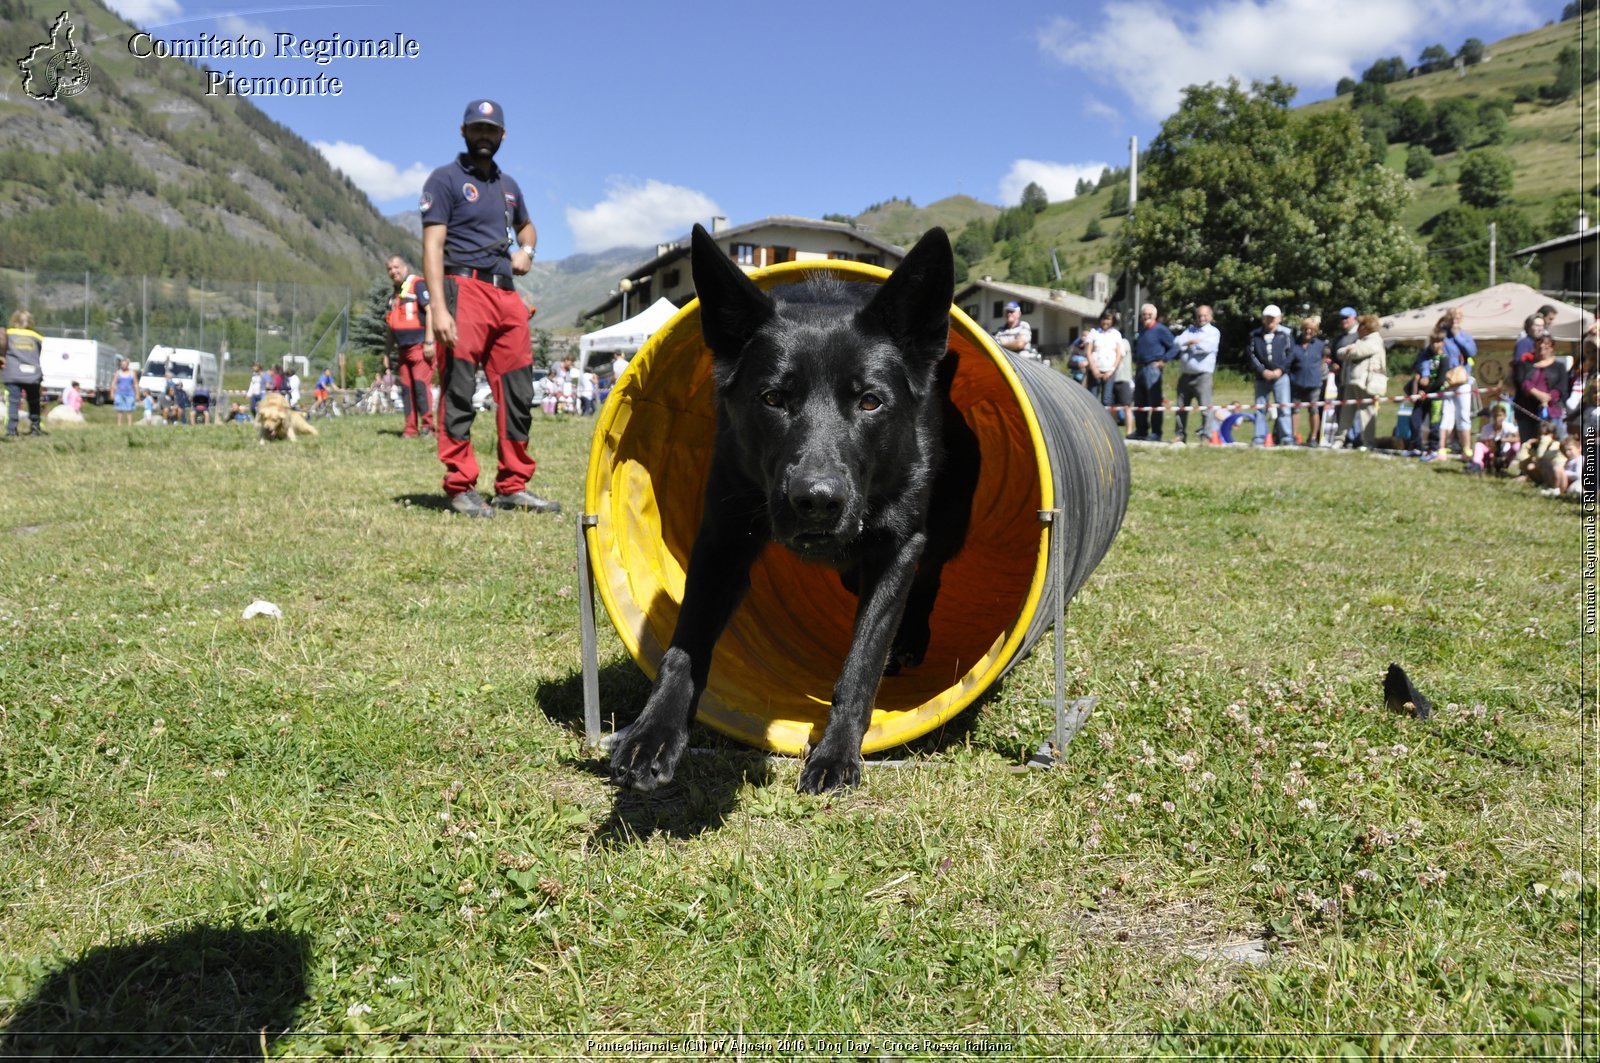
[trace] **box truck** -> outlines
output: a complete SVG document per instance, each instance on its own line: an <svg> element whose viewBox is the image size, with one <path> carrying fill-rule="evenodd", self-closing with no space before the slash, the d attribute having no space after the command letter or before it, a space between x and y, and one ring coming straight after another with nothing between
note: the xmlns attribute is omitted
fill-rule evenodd
<svg viewBox="0 0 1600 1063"><path fill-rule="evenodd" d="M121 352L98 340L44 336L41 348L41 387L45 397L56 399L76 380L85 399L98 404L110 400L119 363L122 356Z"/></svg>

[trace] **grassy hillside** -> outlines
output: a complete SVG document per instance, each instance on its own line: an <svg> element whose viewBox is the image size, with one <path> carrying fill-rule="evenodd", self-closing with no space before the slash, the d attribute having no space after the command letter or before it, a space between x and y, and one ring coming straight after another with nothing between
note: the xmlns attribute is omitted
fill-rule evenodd
<svg viewBox="0 0 1600 1063"><path fill-rule="evenodd" d="M240 97L205 97L202 73L182 60L136 60L124 46L133 27L102 6L90 3L72 9L76 44L90 64L93 79L83 94L57 102L32 101L14 83L0 99L0 258L7 266L59 273L79 271L341 284L370 277L373 261L404 238L347 178L333 169L311 145ZM28 0L0 0L0 55L22 56L43 40L61 7Z"/></svg>
<svg viewBox="0 0 1600 1063"><path fill-rule="evenodd" d="M922 233L935 226L942 226L952 235L975 218L993 222L1001 209L966 195L953 195L919 208L909 201L896 199L877 205L855 217L854 224L880 238L909 248Z"/></svg>
<svg viewBox="0 0 1600 1063"><path fill-rule="evenodd" d="M1599 147L1592 129L1586 138L1578 95L1555 104L1538 100L1538 91L1552 82L1560 49L1581 44L1593 57L1594 29L1588 30L1588 39L1580 43L1578 20L1555 23L1490 44L1484 63L1427 74L1387 85L1388 98L1395 103L1414 96L1435 108L1440 101L1457 97L1478 105L1489 99L1511 105L1507 132L1497 146L1511 157L1516 167L1513 200L1540 228L1559 197L1580 191L1580 161ZM1464 154L1485 145L1480 140L1461 151L1436 155L1434 172L1410 182L1414 199L1404 218L1414 230L1458 202L1456 182ZM1409 141L1392 142L1387 164L1402 172ZM1308 103L1307 111L1352 107L1349 95ZM1594 195L1593 186L1581 190Z"/></svg>
<svg viewBox="0 0 1600 1063"><path fill-rule="evenodd" d="M1061 272L1060 279L1049 278L1019 278L1030 283L1043 283L1080 293L1084 292L1088 276L1097 271L1110 272L1114 238L1126 217L1122 211L1111 212L1113 185L1063 202L1053 203L1037 216L1032 229L1014 243L1039 251L1045 263L1050 263L1052 249ZM998 279L1013 278L1015 258L1007 258L1004 245L998 243L990 254L970 264L970 276L992 276ZM1094 239L1084 238L1093 220L1097 220L1104 234Z"/></svg>

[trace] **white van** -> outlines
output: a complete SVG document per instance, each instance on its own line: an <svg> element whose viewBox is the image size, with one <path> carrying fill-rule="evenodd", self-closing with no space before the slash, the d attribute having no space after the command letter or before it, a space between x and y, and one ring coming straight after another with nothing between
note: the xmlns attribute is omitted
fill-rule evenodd
<svg viewBox="0 0 1600 1063"><path fill-rule="evenodd" d="M198 380L213 396L219 395L221 382L218 356L210 352L156 345L151 350L142 368L138 383L138 388L157 396L163 393L168 375L192 396Z"/></svg>
<svg viewBox="0 0 1600 1063"><path fill-rule="evenodd" d="M45 336L41 348L42 390L48 397L55 397L65 392L72 382L76 381L85 399L95 403L109 401L121 354L113 348L96 340Z"/></svg>

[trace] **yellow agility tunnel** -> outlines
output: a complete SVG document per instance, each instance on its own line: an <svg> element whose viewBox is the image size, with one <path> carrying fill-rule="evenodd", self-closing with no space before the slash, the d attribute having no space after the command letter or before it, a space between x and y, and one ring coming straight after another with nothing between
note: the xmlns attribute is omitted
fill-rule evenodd
<svg viewBox="0 0 1600 1063"><path fill-rule="evenodd" d="M931 642L923 665L883 679L863 747L865 754L896 746L931 731L974 702L1032 648L1054 620L1055 580L1064 580L1067 599L1080 588L1111 545L1126 510L1130 474L1126 450L1106 411L1083 387L1045 365L1009 357L963 312L951 308L951 349L961 355L951 397L980 442L981 468L966 545L946 567L931 621ZM673 633L685 584L685 568L698 530L716 431L711 352L701 337L698 301L692 301L654 335L633 359L599 414L588 469L584 511L595 519L584 533L599 596L625 647L651 679ZM779 753L798 754L822 735L834 683L850 642L856 602L833 569L804 562L774 543L752 568L750 590L717 645L696 719L737 740ZM762 290L800 281L819 268L851 282L880 284L889 271L856 262L784 263L750 275ZM1042 512L1061 510L1059 562L1053 562Z"/></svg>

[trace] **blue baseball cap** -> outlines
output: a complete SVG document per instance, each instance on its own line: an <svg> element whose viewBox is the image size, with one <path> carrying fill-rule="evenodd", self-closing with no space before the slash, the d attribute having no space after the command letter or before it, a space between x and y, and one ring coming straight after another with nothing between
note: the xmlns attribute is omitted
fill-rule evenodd
<svg viewBox="0 0 1600 1063"><path fill-rule="evenodd" d="M1007 311L1014 310L1020 311L1020 304L1015 301L1010 301L1006 303L1005 308Z"/></svg>
<svg viewBox="0 0 1600 1063"><path fill-rule="evenodd" d="M1356 310L1352 307L1345 306L1340 312L1341 317L1357 317L1358 315Z"/></svg>
<svg viewBox="0 0 1600 1063"><path fill-rule="evenodd" d="M479 99L468 104L461 124L466 125L477 123L489 124L505 129L503 110L499 104L491 100Z"/></svg>

